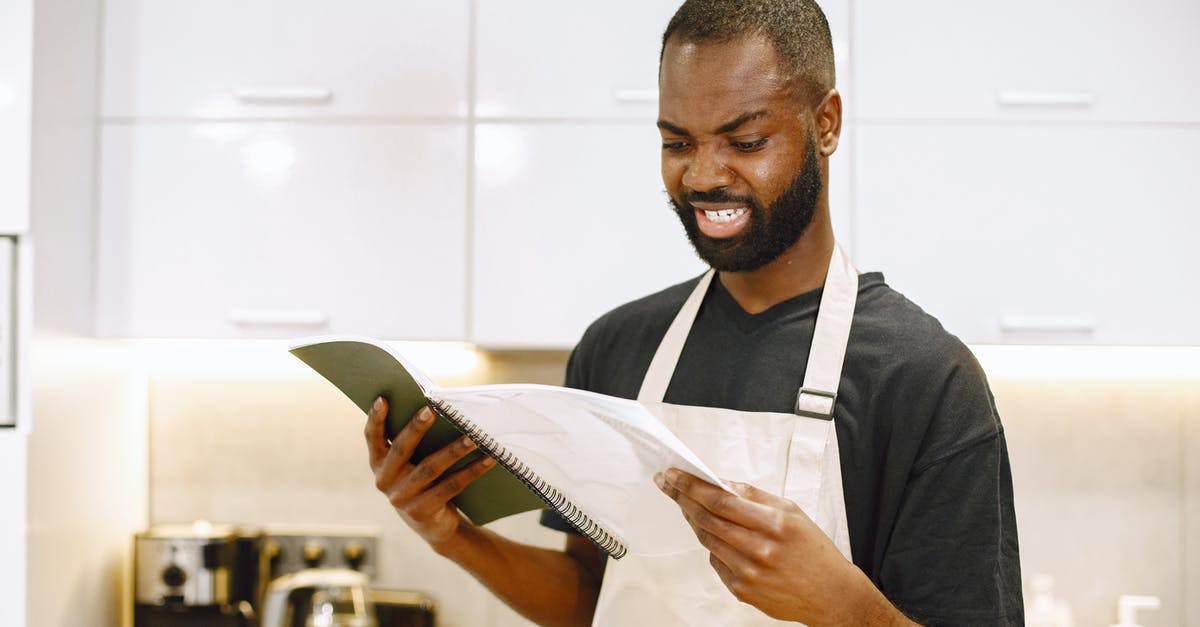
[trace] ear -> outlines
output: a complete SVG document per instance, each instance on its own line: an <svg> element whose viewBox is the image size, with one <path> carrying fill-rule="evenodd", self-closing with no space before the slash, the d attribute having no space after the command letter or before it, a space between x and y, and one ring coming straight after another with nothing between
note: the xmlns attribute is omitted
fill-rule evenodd
<svg viewBox="0 0 1200 627"><path fill-rule="evenodd" d="M842 101L839 92L835 89L831 88L824 96L814 112L817 148L820 155L827 158L835 152L839 144L842 121Z"/></svg>

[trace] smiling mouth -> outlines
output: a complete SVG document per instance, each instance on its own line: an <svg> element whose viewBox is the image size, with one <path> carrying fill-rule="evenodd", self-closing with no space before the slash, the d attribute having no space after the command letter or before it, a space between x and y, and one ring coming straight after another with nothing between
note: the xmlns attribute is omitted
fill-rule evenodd
<svg viewBox="0 0 1200 627"><path fill-rule="evenodd" d="M733 221L747 212L747 208L743 207L732 209L710 210L703 210L706 217L710 222L719 224L728 223Z"/></svg>

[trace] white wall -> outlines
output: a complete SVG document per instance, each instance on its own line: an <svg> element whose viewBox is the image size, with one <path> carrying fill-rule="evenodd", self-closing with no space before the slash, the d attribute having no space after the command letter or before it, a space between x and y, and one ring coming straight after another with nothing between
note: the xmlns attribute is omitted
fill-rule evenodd
<svg viewBox="0 0 1200 627"><path fill-rule="evenodd" d="M25 624L25 572L24 567L26 556L26 456L27 438L25 433L12 429L0 429L0 513L0 625L12 625L17 626Z"/></svg>
<svg viewBox="0 0 1200 627"><path fill-rule="evenodd" d="M130 557L133 534L147 526L148 423L146 378L124 345L85 340L54 340L42 338L33 343L35 427L29 438L28 585L28 627L117 627L132 620L128 605L131 595ZM2 621L3 626L23 624Z"/></svg>

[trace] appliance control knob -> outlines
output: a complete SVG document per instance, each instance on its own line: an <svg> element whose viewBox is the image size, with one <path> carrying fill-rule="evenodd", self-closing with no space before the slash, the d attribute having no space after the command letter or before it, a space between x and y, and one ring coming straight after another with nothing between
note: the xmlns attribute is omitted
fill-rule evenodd
<svg viewBox="0 0 1200 627"><path fill-rule="evenodd" d="M303 546L302 553L303 560L307 567L312 568L316 568L321 564L325 557L325 547L317 542L308 542Z"/></svg>
<svg viewBox="0 0 1200 627"><path fill-rule="evenodd" d="M177 588L183 586L187 580L187 573L181 568L175 564L171 564L162 571L161 578L164 584L171 588Z"/></svg>
<svg viewBox="0 0 1200 627"><path fill-rule="evenodd" d="M268 539L264 544L260 557L260 568L264 561L268 572L268 578L274 578L276 575L283 556L283 550L279 542L273 539Z"/></svg>
<svg viewBox="0 0 1200 627"><path fill-rule="evenodd" d="M366 556L365 548L360 544L352 542L346 545L343 549L343 557L348 566L354 570L358 570L361 566Z"/></svg>

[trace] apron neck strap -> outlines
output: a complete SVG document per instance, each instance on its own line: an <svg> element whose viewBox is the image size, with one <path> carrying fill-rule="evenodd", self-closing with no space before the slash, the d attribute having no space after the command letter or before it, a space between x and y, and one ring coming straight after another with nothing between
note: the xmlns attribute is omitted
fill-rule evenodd
<svg viewBox="0 0 1200 627"><path fill-rule="evenodd" d="M649 368L643 380L637 399L642 402L662 402L679 358L696 316L715 273L711 268L700 280L672 322L653 357Z"/></svg>
<svg viewBox="0 0 1200 627"><path fill-rule="evenodd" d="M831 419L857 295L858 276L845 253L835 244L821 299L805 378L797 398L796 414L818 418ZM672 322L654 355L638 395L640 402L662 402L683 348L715 272L710 270L700 280Z"/></svg>
<svg viewBox="0 0 1200 627"><path fill-rule="evenodd" d="M858 274L839 245L835 244L820 303L803 384L798 394L795 412L800 415L816 418L832 419L833 412L855 307L858 288Z"/></svg>

